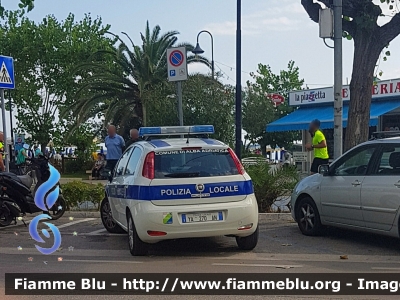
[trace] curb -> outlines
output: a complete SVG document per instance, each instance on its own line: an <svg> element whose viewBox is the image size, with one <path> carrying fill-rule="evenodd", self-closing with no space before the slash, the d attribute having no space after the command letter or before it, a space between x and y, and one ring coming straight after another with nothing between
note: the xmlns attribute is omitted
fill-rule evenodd
<svg viewBox="0 0 400 300"><path fill-rule="evenodd" d="M259 222L262 223L262 222L275 221L281 220L282 221L294 221L291 215L291 213L287 212L289 213L259 213Z"/></svg>
<svg viewBox="0 0 400 300"><path fill-rule="evenodd" d="M68 217L85 218L100 218L100 212L98 211L85 211L82 210L78 211L66 211L63 216L64 217Z"/></svg>

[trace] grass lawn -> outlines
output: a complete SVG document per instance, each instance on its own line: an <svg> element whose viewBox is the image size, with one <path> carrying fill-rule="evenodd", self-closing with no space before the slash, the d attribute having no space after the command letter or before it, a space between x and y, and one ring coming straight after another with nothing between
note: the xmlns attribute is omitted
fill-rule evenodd
<svg viewBox="0 0 400 300"><path fill-rule="evenodd" d="M79 173L62 174L61 173L61 178L77 178L88 179L90 174L87 174L83 172L81 172Z"/></svg>

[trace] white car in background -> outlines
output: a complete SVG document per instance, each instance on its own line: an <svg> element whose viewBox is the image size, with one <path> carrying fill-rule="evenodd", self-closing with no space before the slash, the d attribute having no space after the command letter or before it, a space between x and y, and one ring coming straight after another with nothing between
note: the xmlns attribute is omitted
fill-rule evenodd
<svg viewBox="0 0 400 300"><path fill-rule="evenodd" d="M215 132L212 125L201 126L153 127L142 127L139 131L140 136L148 137L148 140L135 143L128 148L120 159L106 188L106 196L101 205L101 219L106 229L110 232L115 233L128 231L129 248L132 255L146 255L149 244L170 239L219 236L224 235L235 237L239 248L251 251L258 243L258 205L254 194L252 181L233 151L223 143L206 136ZM153 138L158 136L163 138Z"/></svg>
<svg viewBox="0 0 400 300"><path fill-rule="evenodd" d="M363 143L347 152L331 164L320 166L319 174L312 175L299 182L295 188L291 200L293 217L297 222L302 233L306 235L316 235L320 233L325 225L348 228L399 237L400 207L400 136L391 138L377 139Z"/></svg>

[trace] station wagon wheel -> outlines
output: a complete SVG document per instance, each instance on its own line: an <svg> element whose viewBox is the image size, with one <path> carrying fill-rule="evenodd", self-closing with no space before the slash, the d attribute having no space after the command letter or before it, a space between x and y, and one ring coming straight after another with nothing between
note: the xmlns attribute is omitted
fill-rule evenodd
<svg viewBox="0 0 400 300"><path fill-rule="evenodd" d="M299 228L304 235L313 236L317 235L321 232L322 226L320 220L320 216L317 208L314 201L311 197L305 197L300 200L298 206L297 204L296 216L298 223Z"/></svg>
<svg viewBox="0 0 400 300"><path fill-rule="evenodd" d="M144 256L147 254L149 245L141 240L138 235L136 229L131 213L129 211L128 216L128 221L127 219L128 225L128 233L129 249L132 256Z"/></svg>
<svg viewBox="0 0 400 300"><path fill-rule="evenodd" d="M125 231L114 221L109 201L107 198L104 198L101 204L100 209L101 218L103 225L108 232L113 233L124 233Z"/></svg>

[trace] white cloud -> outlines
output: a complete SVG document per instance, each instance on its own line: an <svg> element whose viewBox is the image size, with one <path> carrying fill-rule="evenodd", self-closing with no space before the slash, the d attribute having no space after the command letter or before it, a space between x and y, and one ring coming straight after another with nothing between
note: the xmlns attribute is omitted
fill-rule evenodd
<svg viewBox="0 0 400 300"><path fill-rule="evenodd" d="M280 1L274 0L269 2L266 8L260 9L256 12L242 16L242 34L250 36L260 35L266 31L293 31L298 29L303 22L303 20L299 20L298 15L301 14L306 14L302 6L298 2L294 3L293 0L286 0ZM236 21L224 21L226 22L214 23L210 23L205 27L216 35L236 35Z"/></svg>

